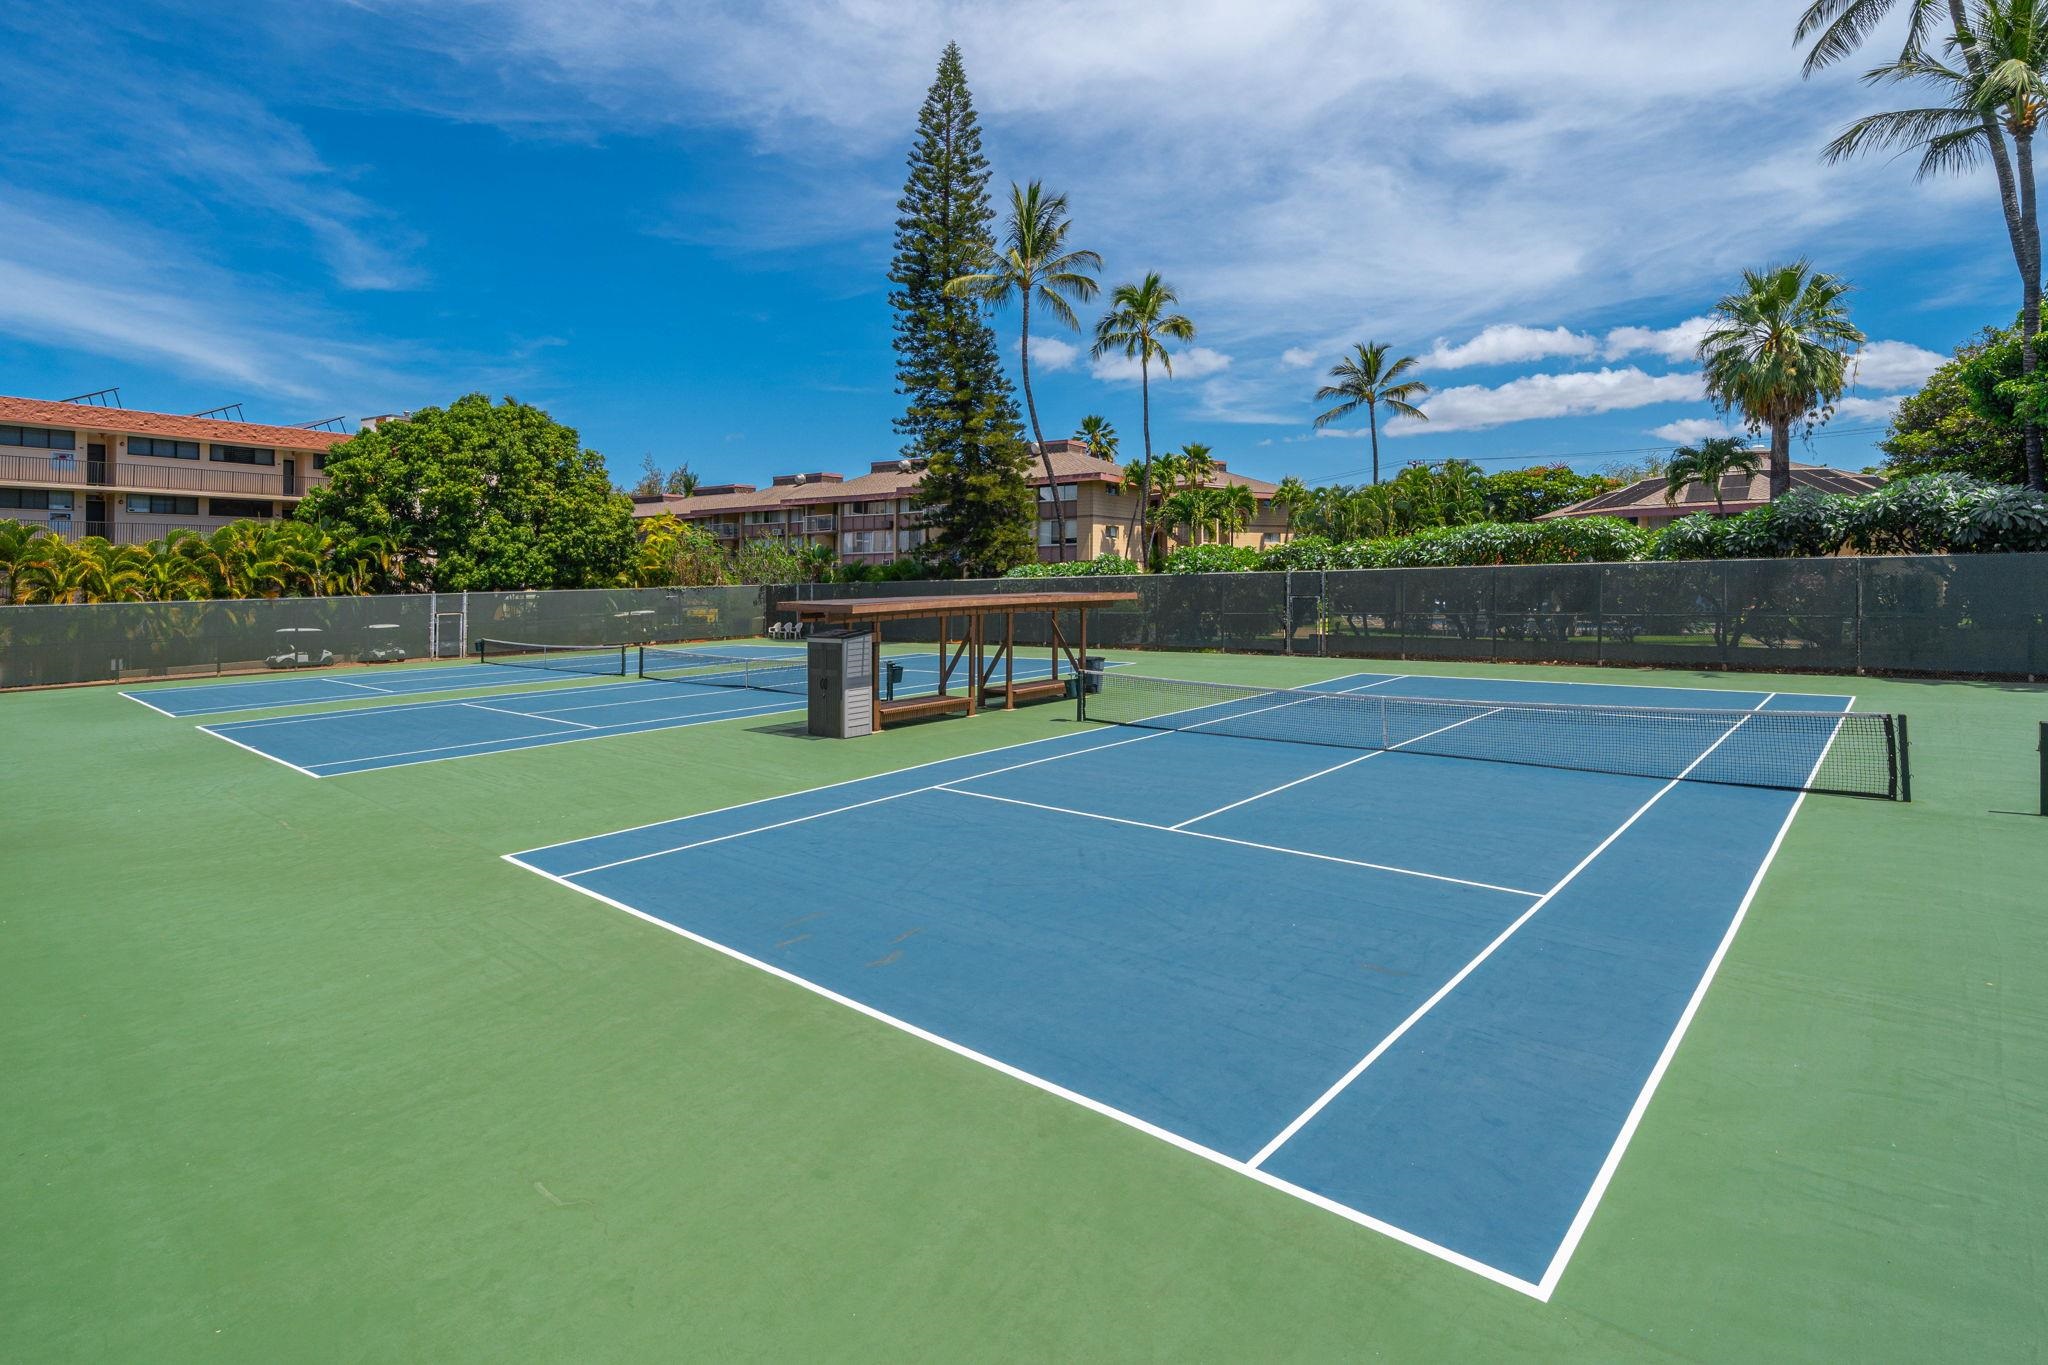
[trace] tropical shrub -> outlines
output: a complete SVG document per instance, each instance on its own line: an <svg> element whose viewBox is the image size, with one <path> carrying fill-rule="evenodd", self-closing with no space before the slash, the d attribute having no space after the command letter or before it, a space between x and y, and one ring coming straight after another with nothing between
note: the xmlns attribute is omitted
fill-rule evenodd
<svg viewBox="0 0 2048 1365"><path fill-rule="evenodd" d="M1174 574L1225 572L1257 569L1260 552L1252 548L1215 544L1183 546L1167 554L1161 571Z"/></svg>
<svg viewBox="0 0 2048 1365"><path fill-rule="evenodd" d="M1139 567L1132 561L1119 555L1104 553L1091 560L1054 563L1037 563L1022 565L1008 571L1004 576L1010 578L1029 578L1130 575L1140 572Z"/></svg>

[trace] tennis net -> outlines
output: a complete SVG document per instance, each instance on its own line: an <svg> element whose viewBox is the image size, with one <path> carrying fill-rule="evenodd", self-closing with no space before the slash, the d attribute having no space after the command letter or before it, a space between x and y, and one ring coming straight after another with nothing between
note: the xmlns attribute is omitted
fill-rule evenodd
<svg viewBox="0 0 2048 1365"><path fill-rule="evenodd" d="M742 688L804 694L808 689L808 667L803 657L755 658L687 648L640 646L638 670L640 677L699 685Z"/></svg>
<svg viewBox="0 0 2048 1365"><path fill-rule="evenodd" d="M475 645L479 660L486 664L514 666L596 676L624 676L627 670L627 645L583 646L556 645L480 638Z"/></svg>
<svg viewBox="0 0 2048 1365"><path fill-rule="evenodd" d="M1343 692L1264 688L1137 676L1119 672L1090 672L1081 693L1081 714L1087 720L1138 727L1371 750L1388 750L1633 776L1911 800L1904 715L1787 709L1741 710L1454 700L1383 695L1376 691Z"/></svg>

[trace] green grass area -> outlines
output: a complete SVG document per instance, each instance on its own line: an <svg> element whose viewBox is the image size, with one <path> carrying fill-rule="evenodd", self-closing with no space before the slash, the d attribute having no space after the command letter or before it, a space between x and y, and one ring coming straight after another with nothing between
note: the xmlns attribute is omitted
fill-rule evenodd
<svg viewBox="0 0 2048 1365"><path fill-rule="evenodd" d="M0 1356L14 1360L852 1358L2014 1359L2040 1355L2048 1324L2048 822L2029 815L2048 689L2011 685L1407 663L1398 670L1858 694L1860 707L1911 713L1917 802L1809 798L1554 1299L1537 1303L517 869L502 853L1068 731L1076 724L1060 704L911 727L854 743L809 740L785 717L757 718L312 781L97 688L0 696L0 737L17 786L0 837L0 1132L8 1156L0 1249ZM1133 657L1142 672L1293 685L1375 666L1354 661L1155 654ZM1645 898L1715 847L1707 831L1643 871ZM1018 848L1059 876L1056 850Z"/></svg>

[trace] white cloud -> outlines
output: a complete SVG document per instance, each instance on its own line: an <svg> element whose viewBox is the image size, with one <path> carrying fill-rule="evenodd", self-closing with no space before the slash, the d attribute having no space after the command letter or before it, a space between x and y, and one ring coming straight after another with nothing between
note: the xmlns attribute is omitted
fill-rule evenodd
<svg viewBox="0 0 2048 1365"><path fill-rule="evenodd" d="M1171 378L1191 381L1219 373L1231 365L1232 357L1207 347L1193 346L1171 356ZM1136 383L1141 379L1141 368L1138 360L1118 354L1107 354L1093 359L1091 371L1096 378L1105 382ZM1154 383L1168 377L1162 366L1155 362L1149 366Z"/></svg>
<svg viewBox="0 0 2048 1365"><path fill-rule="evenodd" d="M1468 341L1453 346L1440 338L1421 363L1431 369L1452 369L1478 365L1510 364L1554 357L1587 357L1599 352L1599 343L1594 337L1574 332L1562 326L1546 329L1537 329L1515 324L1494 324L1486 327Z"/></svg>
<svg viewBox="0 0 2048 1365"><path fill-rule="evenodd" d="M1888 423L1894 415L1903 395L1895 395L1887 397L1870 398L1850 396L1839 400L1835 405L1835 420L1862 423Z"/></svg>
<svg viewBox="0 0 2048 1365"><path fill-rule="evenodd" d="M1887 340L1865 344L1856 358L1855 386L1859 388L1892 389L1916 388L1948 358L1911 343Z"/></svg>
<svg viewBox="0 0 2048 1365"><path fill-rule="evenodd" d="M1319 357L1315 351L1304 347L1289 347L1282 352L1280 358L1282 364L1289 368L1307 368L1317 364Z"/></svg>
<svg viewBox="0 0 2048 1365"><path fill-rule="evenodd" d="M1744 433L1741 428L1731 426L1723 420L1708 418L1677 420L1651 429L1648 434L1676 444L1688 444L1719 437L1741 437Z"/></svg>
<svg viewBox="0 0 2048 1365"><path fill-rule="evenodd" d="M1054 337L1033 337L1031 348L1031 357L1034 371L1055 372L1073 368L1082 353L1080 346ZM1021 347L1021 340L1012 349Z"/></svg>
<svg viewBox="0 0 2048 1365"><path fill-rule="evenodd" d="M1691 372L1653 376L1635 367L1525 376L1497 386L1459 386L1440 391L1422 405L1428 422L1398 421L1382 428L1390 434L1405 436L1437 432L1482 429L1530 419L1585 415L1675 401L1699 400L1703 395L1699 375Z"/></svg>
<svg viewBox="0 0 2048 1365"><path fill-rule="evenodd" d="M1698 343L1712 325L1712 318L1698 315L1665 329L1628 326L1611 329L1606 335L1600 351L1604 359L1615 360L1638 354L1654 354L1670 362L1679 363L1694 359Z"/></svg>

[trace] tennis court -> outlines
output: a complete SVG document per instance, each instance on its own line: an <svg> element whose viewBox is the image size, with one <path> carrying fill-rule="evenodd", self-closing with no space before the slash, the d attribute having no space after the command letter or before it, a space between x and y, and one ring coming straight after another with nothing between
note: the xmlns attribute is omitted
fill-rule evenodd
<svg viewBox="0 0 2048 1365"><path fill-rule="evenodd" d="M521 866L1415 1247L1541 1299L1550 1295L1801 798L1797 789L1831 781L1894 790L1896 757L1876 716L1847 717L1851 698L1821 693L1721 693L1702 711L1696 694L1658 688L1356 673L1296 693L1107 676L1091 704L1111 726L509 856ZM1711 859L1689 853L1701 828L1714 830Z"/></svg>
<svg viewBox="0 0 2048 1365"><path fill-rule="evenodd" d="M461 688L496 682L498 689L477 696L429 699L200 725L201 732L318 778L784 713L805 705L805 666L802 650L720 645L714 647L572 648L506 656L508 662L470 664L454 685ZM339 679L277 679L149 692L147 704L168 714L206 714L225 706L241 711L336 699L293 684L351 685ZM890 654L901 696L935 690L940 672L935 653ZM1047 676L1048 662L1026 658L1015 663L1016 676L1026 680ZM413 691L429 694L450 690L434 670L426 670Z"/></svg>

